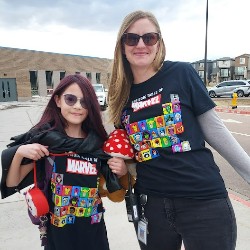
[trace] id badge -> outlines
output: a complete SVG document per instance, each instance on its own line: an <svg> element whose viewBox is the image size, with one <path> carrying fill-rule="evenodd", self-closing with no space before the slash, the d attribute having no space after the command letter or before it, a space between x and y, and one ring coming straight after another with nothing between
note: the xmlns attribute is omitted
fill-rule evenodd
<svg viewBox="0 0 250 250"><path fill-rule="evenodd" d="M148 222L142 219L138 222L138 230L137 234L138 240L139 240L146 245L147 245L147 238L148 226Z"/></svg>

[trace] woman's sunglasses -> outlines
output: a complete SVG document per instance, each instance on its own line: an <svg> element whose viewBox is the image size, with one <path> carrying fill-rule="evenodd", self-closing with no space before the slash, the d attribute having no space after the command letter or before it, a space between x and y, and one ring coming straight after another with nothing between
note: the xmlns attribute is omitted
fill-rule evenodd
<svg viewBox="0 0 250 250"><path fill-rule="evenodd" d="M152 32L151 33L147 33L141 36L137 34L133 33L124 33L122 36L122 42L129 46L136 46L139 42L139 41L141 37L143 41L146 46L151 46L155 45L160 38L160 34Z"/></svg>
<svg viewBox="0 0 250 250"><path fill-rule="evenodd" d="M67 105L72 106L76 104L78 100L79 100L82 107L82 108L87 109L87 106L83 98L79 98L76 96L72 94L63 94L65 102Z"/></svg>

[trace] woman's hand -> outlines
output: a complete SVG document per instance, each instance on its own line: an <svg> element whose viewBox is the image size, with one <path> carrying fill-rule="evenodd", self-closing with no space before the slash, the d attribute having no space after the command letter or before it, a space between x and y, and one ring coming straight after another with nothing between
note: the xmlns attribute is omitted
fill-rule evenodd
<svg viewBox="0 0 250 250"><path fill-rule="evenodd" d="M107 162L109 166L113 173L117 174L118 176L119 177L120 177L126 174L128 170L127 171L127 167L124 161L124 159L116 157L112 157L114 158L109 159Z"/></svg>
<svg viewBox="0 0 250 250"><path fill-rule="evenodd" d="M45 156L47 156L49 155L48 146L46 146L36 143L32 143L34 144L29 144L23 145L18 148L16 152L16 154L24 158L26 158L30 159L35 160L35 161L40 159Z"/></svg>

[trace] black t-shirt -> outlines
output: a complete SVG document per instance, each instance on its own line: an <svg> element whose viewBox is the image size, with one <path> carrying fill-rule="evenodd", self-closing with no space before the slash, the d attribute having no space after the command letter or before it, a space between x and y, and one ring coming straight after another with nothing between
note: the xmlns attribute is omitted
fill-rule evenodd
<svg viewBox="0 0 250 250"><path fill-rule="evenodd" d="M122 115L122 122L136 151L137 167L137 179L135 188L137 192L154 195L168 197L181 197L201 199L226 197L226 191L225 186L211 152L205 145L204 137L196 117L215 107L214 103L209 96L203 82L190 64L181 62L174 62L166 61L160 71L151 78L144 82L139 84L133 84L131 88L130 97Z"/></svg>
<svg viewBox="0 0 250 250"><path fill-rule="evenodd" d="M97 250L100 249L109 249L105 225L103 219L103 213L104 211L101 199L98 192L98 181L99 171L101 167L101 160L89 154L75 154L63 154L55 156L51 156L49 160L53 165L51 180L51 184L49 189L51 221L48 230L48 245L46 249L72 249L72 248Z"/></svg>

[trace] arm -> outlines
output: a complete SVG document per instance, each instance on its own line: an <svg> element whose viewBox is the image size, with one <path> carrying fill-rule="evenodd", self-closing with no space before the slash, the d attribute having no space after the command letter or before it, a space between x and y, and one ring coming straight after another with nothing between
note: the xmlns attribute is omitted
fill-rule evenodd
<svg viewBox="0 0 250 250"><path fill-rule="evenodd" d="M224 157L241 176L245 180L250 184L250 158L249 156L240 145L225 126L216 113L214 109L212 109L198 116L197 118L204 135L205 139L209 145L213 147L220 155ZM224 145L231 145L229 147Z"/></svg>
<svg viewBox="0 0 250 250"><path fill-rule="evenodd" d="M48 152L47 147L40 144L35 143L33 144L21 145L16 151L16 152L12 160L6 180L6 186L9 187L14 187L18 185L24 178L33 168L33 163L32 163L25 165L21 165L23 158L28 158L34 160L38 160L45 156L45 155L49 156L49 150Z"/></svg>

